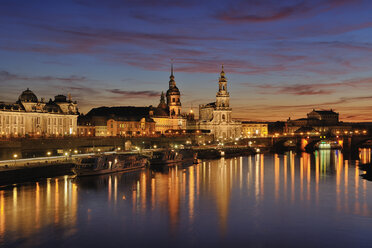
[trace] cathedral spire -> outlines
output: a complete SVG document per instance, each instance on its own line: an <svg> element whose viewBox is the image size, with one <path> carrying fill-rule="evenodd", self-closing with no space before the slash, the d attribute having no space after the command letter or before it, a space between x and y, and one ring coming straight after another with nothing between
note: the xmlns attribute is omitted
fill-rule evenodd
<svg viewBox="0 0 372 248"><path fill-rule="evenodd" d="M174 76L173 63L173 59L171 62L171 72L169 84L169 88L171 88L177 85L176 84L176 83L174 79L175 78Z"/></svg>
<svg viewBox="0 0 372 248"><path fill-rule="evenodd" d="M165 96L163 91L162 90L160 101L161 104L165 103Z"/></svg>
<svg viewBox="0 0 372 248"><path fill-rule="evenodd" d="M224 65L222 63L222 68L220 73L220 77L219 81L221 82L225 82L226 81L224 69Z"/></svg>
<svg viewBox="0 0 372 248"><path fill-rule="evenodd" d="M160 103L159 103L158 107L161 108L165 109L167 106L165 99L165 95L163 91L162 91L160 99Z"/></svg>
<svg viewBox="0 0 372 248"><path fill-rule="evenodd" d="M171 62L171 76L173 76L173 59Z"/></svg>

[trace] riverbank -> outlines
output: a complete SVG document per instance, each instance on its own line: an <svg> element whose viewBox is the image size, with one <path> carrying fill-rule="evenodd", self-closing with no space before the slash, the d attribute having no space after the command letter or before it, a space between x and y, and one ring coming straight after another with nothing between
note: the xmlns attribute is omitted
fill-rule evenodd
<svg viewBox="0 0 372 248"><path fill-rule="evenodd" d="M17 183L22 183L41 179L61 176L68 175L73 175L72 169L74 168L75 164L66 162L68 163L58 163L41 165L17 167L9 169L0 169L0 186L4 186Z"/></svg>
<svg viewBox="0 0 372 248"><path fill-rule="evenodd" d="M75 155L67 159L62 156L56 157L45 157L44 161L40 161L44 158L35 158L30 163L29 159L19 160L15 166L15 161L9 161L13 164L9 163L1 166L0 173L0 186L31 181L39 180L39 179L55 177L67 175L73 175L72 169L75 167L74 159L81 157L90 155L92 154L81 154ZM198 159L219 159L222 157L228 158L240 156L247 156L256 154L257 150L250 147L226 147L222 148L214 148L192 149L190 154L198 153ZM138 153L131 152L134 154L140 154ZM146 153L150 151L142 151ZM66 161L62 160L66 159Z"/></svg>

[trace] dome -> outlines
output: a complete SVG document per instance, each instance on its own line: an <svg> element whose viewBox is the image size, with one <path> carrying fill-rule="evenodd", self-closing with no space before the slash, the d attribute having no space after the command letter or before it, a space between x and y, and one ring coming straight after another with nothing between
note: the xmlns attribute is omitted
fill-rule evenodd
<svg viewBox="0 0 372 248"><path fill-rule="evenodd" d="M30 90L27 87L27 90L23 91L21 95L19 97L19 101L24 102L38 102L37 96Z"/></svg>
<svg viewBox="0 0 372 248"><path fill-rule="evenodd" d="M178 86L175 86L171 87L169 90L168 88L167 95L180 95L180 92L178 88L176 87Z"/></svg>
<svg viewBox="0 0 372 248"><path fill-rule="evenodd" d="M66 102L67 102L67 97L63 95L59 95L55 96L55 102L61 103Z"/></svg>

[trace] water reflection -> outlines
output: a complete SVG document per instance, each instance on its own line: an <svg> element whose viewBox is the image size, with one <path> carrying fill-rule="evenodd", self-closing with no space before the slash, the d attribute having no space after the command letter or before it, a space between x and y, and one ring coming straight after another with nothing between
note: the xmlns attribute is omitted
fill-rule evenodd
<svg viewBox="0 0 372 248"><path fill-rule="evenodd" d="M24 186L16 186L11 190L0 190L0 241L6 240L8 235L19 240L26 240L23 245L37 245L36 240L31 242L31 237L40 232L41 229L51 225L57 225L65 229L64 234L72 231L68 228L75 226L76 222L76 216L78 207L77 186L70 180L61 181L57 179L51 180L49 179L45 182L38 182ZM62 184L66 184L64 194L68 199L64 204L60 200L61 196L59 190ZM31 243L27 244L29 240Z"/></svg>
<svg viewBox="0 0 372 248"><path fill-rule="evenodd" d="M103 236L115 239L115 234L122 238L118 241L138 242L138 234L153 236L154 240L141 240L140 244L165 242L155 237L169 238L182 245L203 243L208 238L214 237L215 246L223 245L218 240L234 242L237 237L250 238L256 244L268 244L261 242L266 235L277 236L290 243L296 241L292 234L300 228L316 237L318 234L311 221L322 221L332 215L332 221L323 223L324 228L334 229L348 220L351 229L355 220L364 216L371 217L372 200L367 197L372 185L368 181L360 179L359 163L369 163L371 159L371 149L362 149L360 153L360 162L345 160L340 151L323 150L317 151L313 154L289 152L283 155L259 154L254 156L205 161L198 165L187 167L170 167L161 172L156 172L149 169L127 174L117 174L77 179L65 177L0 190L0 242L14 245L21 241L23 245L37 246L55 244L54 239L58 236L67 246L71 236L76 240L90 232L101 231ZM252 233L247 236L237 236L240 230L248 230ZM370 229L372 225L364 223L364 230ZM95 237L90 237L90 242L97 241Z"/></svg>

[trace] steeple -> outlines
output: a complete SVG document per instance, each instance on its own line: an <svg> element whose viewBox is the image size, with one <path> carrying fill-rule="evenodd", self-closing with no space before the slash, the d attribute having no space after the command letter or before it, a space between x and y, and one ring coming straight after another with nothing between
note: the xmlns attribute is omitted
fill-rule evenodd
<svg viewBox="0 0 372 248"><path fill-rule="evenodd" d="M222 69L221 69L219 81L222 82L226 82L225 74L224 70L224 66L222 63Z"/></svg>
<svg viewBox="0 0 372 248"><path fill-rule="evenodd" d="M167 105L165 101L165 97L164 92L161 93L160 102L158 106L160 108L166 109L167 107Z"/></svg>
<svg viewBox="0 0 372 248"><path fill-rule="evenodd" d="M176 83L174 79L175 77L174 78L173 66L173 62L171 62L171 72L169 84L169 88L171 88L177 85L176 84Z"/></svg>
<svg viewBox="0 0 372 248"><path fill-rule="evenodd" d="M160 103L165 103L165 96L163 91L162 90L161 96Z"/></svg>
<svg viewBox="0 0 372 248"><path fill-rule="evenodd" d="M224 67L222 64L222 69L220 73L219 82L219 88L216 97L216 103L217 107L222 108L229 108L229 94L227 90L227 80L225 76Z"/></svg>
<svg viewBox="0 0 372 248"><path fill-rule="evenodd" d="M181 109L180 92L176 85L174 74L173 61L171 63L171 72L169 84L169 88L166 93L167 103L168 108L169 106L169 110L170 116L180 116L181 114Z"/></svg>

